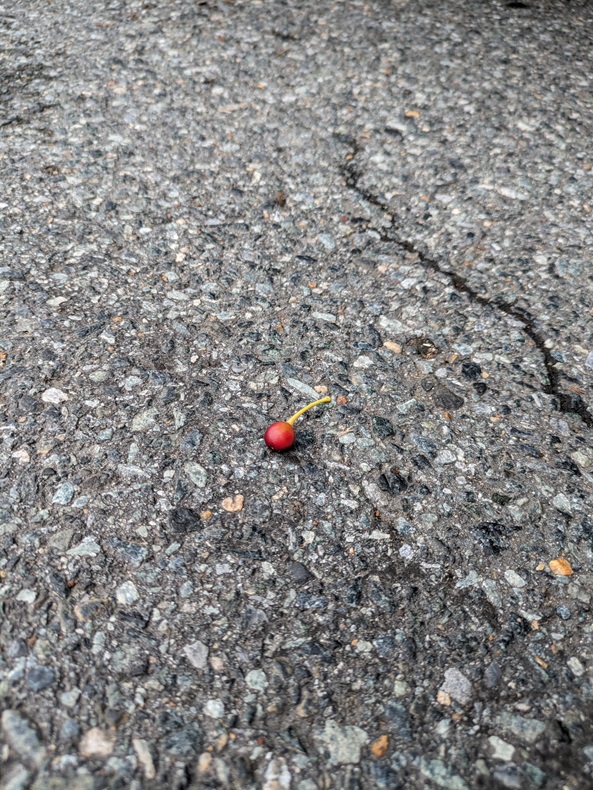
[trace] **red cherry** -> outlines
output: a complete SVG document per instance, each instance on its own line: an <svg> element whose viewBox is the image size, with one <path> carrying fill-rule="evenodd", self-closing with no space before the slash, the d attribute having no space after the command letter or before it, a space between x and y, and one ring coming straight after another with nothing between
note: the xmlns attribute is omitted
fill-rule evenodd
<svg viewBox="0 0 593 790"><path fill-rule="evenodd" d="M264 438L267 445L272 449L276 451L283 451L289 449L293 445L295 438L295 433L292 425L287 422L280 421L274 423L267 428Z"/></svg>
<svg viewBox="0 0 593 790"><path fill-rule="evenodd" d="M269 426L265 434L264 439L267 445L272 449L276 451L283 451L289 449L294 444L295 436L293 424L299 417L311 408L318 405L331 402L331 396L328 396L309 404L301 409L286 421L276 422Z"/></svg>

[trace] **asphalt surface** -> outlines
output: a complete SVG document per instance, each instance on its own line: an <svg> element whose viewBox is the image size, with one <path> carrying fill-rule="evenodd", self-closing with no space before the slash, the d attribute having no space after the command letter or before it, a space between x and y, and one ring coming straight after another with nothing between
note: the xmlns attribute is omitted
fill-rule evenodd
<svg viewBox="0 0 593 790"><path fill-rule="evenodd" d="M580 790L593 786L593 514L593 346L591 253L593 7L589 2L363 1L267 2L15 1L0 7L0 597L1 786L10 790L253 788L287 790L403 788ZM328 392L333 400L299 419L294 450L274 455L263 443L265 427Z"/></svg>

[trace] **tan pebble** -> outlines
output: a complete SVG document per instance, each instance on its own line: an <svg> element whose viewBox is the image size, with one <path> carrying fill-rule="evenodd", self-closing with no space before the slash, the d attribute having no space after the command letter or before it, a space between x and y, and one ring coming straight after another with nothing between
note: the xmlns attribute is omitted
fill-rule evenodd
<svg viewBox="0 0 593 790"><path fill-rule="evenodd" d="M224 668L224 662L222 658L218 656L213 656L210 658L210 662L212 669L216 672L221 672Z"/></svg>
<svg viewBox="0 0 593 790"><path fill-rule="evenodd" d="M212 754L208 752L204 752L199 756L197 769L199 774L204 774L208 772L211 767L213 760Z"/></svg>
<svg viewBox="0 0 593 790"><path fill-rule="evenodd" d="M383 345L384 345L384 347L390 350L394 353L398 354L402 352L402 346L399 344L395 342L391 341L385 341Z"/></svg>
<svg viewBox="0 0 593 790"><path fill-rule="evenodd" d="M225 498L222 502L222 507L225 511L230 512L237 512L243 510L244 498L242 494L238 494L234 497L229 497Z"/></svg>
<svg viewBox="0 0 593 790"><path fill-rule="evenodd" d="M212 516L212 511L210 510L205 510L200 513L201 520L209 520Z"/></svg>
<svg viewBox="0 0 593 790"><path fill-rule="evenodd" d="M437 702L442 705L449 706L451 705L451 698L449 694L445 691L439 690L437 694Z"/></svg>
<svg viewBox="0 0 593 790"><path fill-rule="evenodd" d="M382 758L387 752L389 745L389 737L387 734L383 734L373 741L370 746L371 753L377 758Z"/></svg>
<svg viewBox="0 0 593 790"><path fill-rule="evenodd" d="M558 558L549 562L549 566L551 570L555 575L568 576L573 574L573 570L569 562L564 558Z"/></svg>
<svg viewBox="0 0 593 790"><path fill-rule="evenodd" d="M132 743L139 762L143 768L145 777L147 780L151 780L155 778L156 772L152 756L150 750L146 741L136 737L132 737Z"/></svg>
<svg viewBox="0 0 593 790"><path fill-rule="evenodd" d="M226 746L228 742L229 738L227 733L223 733L215 740L216 748L217 752L221 752Z"/></svg>
<svg viewBox="0 0 593 790"><path fill-rule="evenodd" d="M112 734L98 727L94 727L86 732L80 741L79 750L80 755L84 758L107 758L112 754L115 744L115 739Z"/></svg>

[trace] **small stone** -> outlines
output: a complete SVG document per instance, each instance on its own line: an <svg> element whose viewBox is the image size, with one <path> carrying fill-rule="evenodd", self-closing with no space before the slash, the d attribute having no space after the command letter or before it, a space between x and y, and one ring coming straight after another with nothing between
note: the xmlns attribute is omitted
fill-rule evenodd
<svg viewBox="0 0 593 790"><path fill-rule="evenodd" d="M186 474L194 485L199 488L203 488L206 486L208 477L206 469L198 463L192 462L187 462L183 467Z"/></svg>
<svg viewBox="0 0 593 790"><path fill-rule="evenodd" d="M361 748L367 744L369 739L367 733L362 729L356 726L341 726L334 720L328 719L322 733L318 734L318 739L326 749L328 756L328 762L330 766L334 766L346 764L359 764L361 757Z"/></svg>
<svg viewBox="0 0 593 790"><path fill-rule="evenodd" d="M202 517L199 511L189 508L180 507L172 509L169 513L169 522L173 530L178 533L182 533L187 534L199 530L203 528Z"/></svg>
<svg viewBox="0 0 593 790"><path fill-rule="evenodd" d="M133 736L132 741L133 747L139 762L143 769L145 778L150 781L155 778L156 772L153 759L148 744L145 740Z"/></svg>
<svg viewBox="0 0 593 790"><path fill-rule="evenodd" d="M183 647L183 651L189 662L194 668L202 670L206 668L208 659L209 649L205 644L198 640Z"/></svg>
<svg viewBox="0 0 593 790"><path fill-rule="evenodd" d="M12 453L12 457L16 459L20 465L25 465L30 462L30 454L27 448L24 447Z"/></svg>
<svg viewBox="0 0 593 790"><path fill-rule="evenodd" d="M531 744L535 742L545 729L545 723L538 720L530 719L517 715L504 712L498 716L498 722L502 730L511 732L519 737L524 741Z"/></svg>
<svg viewBox="0 0 593 790"><path fill-rule="evenodd" d="M510 764L497 767L493 770L492 775L497 787L501 786L510 790L521 790L524 786L522 772L520 772L517 766Z"/></svg>
<svg viewBox="0 0 593 790"><path fill-rule="evenodd" d="M491 662L486 669L484 673L484 677L485 681L487 687L491 689L496 687L500 681L502 675L499 667L496 662Z"/></svg>
<svg viewBox="0 0 593 790"><path fill-rule="evenodd" d="M114 736L110 733L97 727L93 727L84 734L80 742L79 748L79 752L82 757L88 759L96 759L94 758L104 759L110 756L114 750L115 742Z"/></svg>
<svg viewBox="0 0 593 790"><path fill-rule="evenodd" d="M448 464L453 463L457 460L456 456L448 449L444 449L438 453L435 459L436 463L444 465Z"/></svg>
<svg viewBox="0 0 593 790"><path fill-rule="evenodd" d="M131 581L126 581L117 588L116 594L116 598L119 604L124 605L132 605L139 600L139 594L135 584Z"/></svg>
<svg viewBox="0 0 593 790"><path fill-rule="evenodd" d="M252 670L247 674L245 679L248 687L254 690L263 692L268 686L267 676L263 670Z"/></svg>
<svg viewBox="0 0 593 790"><path fill-rule="evenodd" d="M393 686L393 693L395 697L401 697L405 696L410 693L411 689L410 685L405 681L399 680L395 680Z"/></svg>
<svg viewBox="0 0 593 790"><path fill-rule="evenodd" d="M67 554L71 556L90 556L92 557L98 555L101 551L101 549L93 536L86 536L79 544L68 551Z"/></svg>
<svg viewBox="0 0 593 790"><path fill-rule="evenodd" d="M81 690L76 687L68 691L62 692L59 697L61 703L64 707L71 708L75 706L81 694Z"/></svg>
<svg viewBox="0 0 593 790"><path fill-rule="evenodd" d="M372 416L372 427L375 434L381 439L394 435L395 432L391 421L387 418L379 416Z"/></svg>
<svg viewBox="0 0 593 790"><path fill-rule="evenodd" d="M521 588L526 585L526 581L513 570L509 569L505 571L505 577L510 586L516 588Z"/></svg>
<svg viewBox="0 0 593 790"><path fill-rule="evenodd" d="M570 669L576 677L581 677L585 672L585 668L581 662L577 657L572 657L568 659L567 664Z"/></svg>
<svg viewBox="0 0 593 790"><path fill-rule="evenodd" d="M149 430L155 426L158 413L157 409L153 407L144 410L135 415L132 421L131 430L133 432L140 432Z"/></svg>
<svg viewBox="0 0 593 790"><path fill-rule="evenodd" d="M2 781L3 781L2 786L3 790L26 790L30 787L31 781L31 776L29 771L21 764L15 764L5 771Z"/></svg>
<svg viewBox="0 0 593 790"><path fill-rule="evenodd" d="M300 584L304 583L315 577L302 563L296 561L289 564L287 571L287 574L295 584Z"/></svg>
<svg viewBox="0 0 593 790"><path fill-rule="evenodd" d="M68 505L71 501L74 495L75 491L73 484L69 482L66 482L59 485L56 490L52 499L52 504Z"/></svg>
<svg viewBox="0 0 593 790"><path fill-rule="evenodd" d="M185 581L181 586L179 590L180 597L185 598L190 597L193 593L194 589L193 585L191 581Z"/></svg>
<svg viewBox="0 0 593 790"><path fill-rule="evenodd" d="M34 692L40 692L52 686L56 680L56 676L54 670L46 666L34 666L29 671L27 678L27 686Z"/></svg>
<svg viewBox="0 0 593 790"><path fill-rule="evenodd" d="M572 515L572 508L570 503L566 495L562 493L558 493L552 501L553 504L556 509L568 515Z"/></svg>
<svg viewBox="0 0 593 790"><path fill-rule="evenodd" d="M243 508L244 502L244 498L242 494L238 494L233 497L227 497L222 501L221 505L224 510L228 512L240 512Z"/></svg>
<svg viewBox="0 0 593 790"><path fill-rule="evenodd" d="M9 745L23 760L30 760L37 765L42 761L45 755L45 750L41 744L36 730L30 723L15 710L8 709L3 711L1 719L2 729Z"/></svg>
<svg viewBox="0 0 593 790"><path fill-rule="evenodd" d="M466 705L470 702L473 695L472 686L470 682L461 671L456 668L451 668L445 671L445 681L439 690L449 695L451 699L462 705Z"/></svg>
<svg viewBox="0 0 593 790"><path fill-rule="evenodd" d="M482 371L481 366L477 363L470 361L464 361L461 367L461 371L463 376L470 381L479 381L482 376Z"/></svg>
<svg viewBox="0 0 593 790"><path fill-rule="evenodd" d="M316 312L311 313L312 318L330 323L337 323L336 315L328 313Z"/></svg>
<svg viewBox="0 0 593 790"><path fill-rule="evenodd" d="M396 354L400 354L402 351L402 346L394 341L384 341L383 346L391 351Z"/></svg>
<svg viewBox="0 0 593 790"><path fill-rule="evenodd" d="M418 765L421 772L425 777L446 790L470 790L468 785L461 777L457 775L440 760L435 759L431 760L421 756L418 761Z"/></svg>
<svg viewBox="0 0 593 790"><path fill-rule="evenodd" d="M590 456L584 452L580 451L576 451L571 454L571 459L576 463L582 468L586 469L591 466L592 460Z"/></svg>
<svg viewBox="0 0 593 790"><path fill-rule="evenodd" d="M313 388L297 379L293 378L287 378L286 382L291 390L295 390L306 397L311 399L312 402L318 399L318 394Z"/></svg>
<svg viewBox="0 0 593 790"><path fill-rule="evenodd" d="M291 784L291 775L284 759L278 757L271 760L266 769L261 790L290 790Z"/></svg>
<svg viewBox="0 0 593 790"><path fill-rule="evenodd" d="M16 599L18 601L24 602L28 604L32 604L37 599L37 593L33 590L27 589L23 589L17 594Z"/></svg>
<svg viewBox="0 0 593 790"><path fill-rule="evenodd" d="M490 736L488 741L493 750L492 757L495 759L500 759L504 761L510 761L513 757L515 747L496 736Z"/></svg>
<svg viewBox="0 0 593 790"><path fill-rule="evenodd" d="M208 772L212 767L213 757L210 752L204 752L199 756L197 769L199 774L204 774Z"/></svg>
<svg viewBox="0 0 593 790"><path fill-rule="evenodd" d="M379 319L379 325L384 329L397 335L400 335L406 331L406 328L403 323L398 320L394 318L390 318L385 315L381 315Z"/></svg>
<svg viewBox="0 0 593 790"><path fill-rule="evenodd" d="M66 718L62 724L59 735L61 741L68 741L78 737L80 733L80 728L78 722L71 718Z"/></svg>
<svg viewBox="0 0 593 790"><path fill-rule="evenodd" d="M453 703L450 695L446 692L441 689L439 689L437 693L437 702L442 705L449 706Z"/></svg>
<svg viewBox="0 0 593 790"><path fill-rule="evenodd" d="M177 756L188 758L200 752L203 746L203 734L196 724L190 724L170 734L165 738L164 744L167 751Z"/></svg>
<svg viewBox="0 0 593 790"><path fill-rule="evenodd" d="M215 719L219 719L223 718L225 711L224 705L221 700L213 699L206 702L203 709L204 713L208 716Z"/></svg>
<svg viewBox="0 0 593 790"><path fill-rule="evenodd" d="M573 569L569 562L564 558L558 558L549 562L549 566L551 570L555 575L568 576L573 574Z"/></svg>
<svg viewBox="0 0 593 790"><path fill-rule="evenodd" d="M460 409L464 404L464 398L454 393L444 386L438 386L435 391L435 400L436 404L446 411L454 411Z"/></svg>
<svg viewBox="0 0 593 790"><path fill-rule="evenodd" d="M50 403L56 405L69 400L68 395L60 389L52 387L44 391L41 396L42 401L46 403Z"/></svg>
<svg viewBox="0 0 593 790"><path fill-rule="evenodd" d="M387 734L383 734L374 740L370 745L370 751L376 758L380 758L384 757L388 750L389 744L389 737Z"/></svg>
<svg viewBox="0 0 593 790"><path fill-rule="evenodd" d="M571 612L569 608L565 605L561 605L556 609L556 613L564 620L568 620L571 616Z"/></svg>

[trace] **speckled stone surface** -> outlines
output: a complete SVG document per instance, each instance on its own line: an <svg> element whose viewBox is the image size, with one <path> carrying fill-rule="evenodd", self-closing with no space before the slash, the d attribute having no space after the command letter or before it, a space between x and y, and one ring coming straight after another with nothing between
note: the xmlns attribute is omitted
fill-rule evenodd
<svg viewBox="0 0 593 790"><path fill-rule="evenodd" d="M584 2L379 1L270 2L18 0L0 7L0 618L1 780L8 790L196 789L349 790L448 788L580 790L593 785L593 626L590 613L593 588L593 353L591 252L593 6ZM297 420L295 448L273 454L262 441L266 426L329 392L333 400Z"/></svg>

